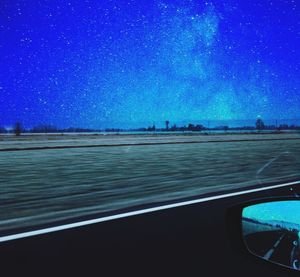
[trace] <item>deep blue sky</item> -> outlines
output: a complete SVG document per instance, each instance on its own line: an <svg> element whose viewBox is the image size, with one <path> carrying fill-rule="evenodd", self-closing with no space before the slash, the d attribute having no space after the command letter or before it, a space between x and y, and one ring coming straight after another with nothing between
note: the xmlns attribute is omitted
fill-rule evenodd
<svg viewBox="0 0 300 277"><path fill-rule="evenodd" d="M251 0L214 1L186 0L175 1L115 0L48 0L0 0L0 125L9 126L18 120L28 127L40 124L53 124L61 127L76 126L98 128L118 125L122 122L154 122L210 119L250 119L260 115L264 118L300 118L300 52L300 3L296 0L255 1Z"/></svg>

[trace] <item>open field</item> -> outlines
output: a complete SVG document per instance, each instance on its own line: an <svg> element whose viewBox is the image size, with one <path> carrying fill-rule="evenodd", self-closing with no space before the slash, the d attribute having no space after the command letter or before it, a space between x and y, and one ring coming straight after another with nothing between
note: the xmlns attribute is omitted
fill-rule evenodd
<svg viewBox="0 0 300 277"><path fill-rule="evenodd" d="M264 140L293 139L300 139L300 132L292 131L288 131L283 133L257 133L223 134L219 134L217 133L211 134L200 132L169 132L153 133L149 132L139 133L123 133L119 134L103 133L79 133L49 134L24 134L20 137L16 137L13 135L0 135L0 150L14 149L56 147L68 147L73 146L77 147L86 146L100 146L141 144L166 143L179 143L186 142L186 143L234 141Z"/></svg>
<svg viewBox="0 0 300 277"><path fill-rule="evenodd" d="M18 138L7 136L0 136L0 161L0 231L21 226L32 225L97 212L107 211L141 204L167 200L218 191L249 186L268 181L300 178L300 134L252 134L250 135L224 135L204 136L178 135L174 136L144 135L95 136L91 135L81 136L77 135L29 136ZM50 146L56 147L79 146L83 148L41 149ZM8 149L24 149L21 151L5 151ZM36 147L40 150L27 150ZM82 147L93 145L99 147ZM171 142L176 144L166 144Z"/></svg>

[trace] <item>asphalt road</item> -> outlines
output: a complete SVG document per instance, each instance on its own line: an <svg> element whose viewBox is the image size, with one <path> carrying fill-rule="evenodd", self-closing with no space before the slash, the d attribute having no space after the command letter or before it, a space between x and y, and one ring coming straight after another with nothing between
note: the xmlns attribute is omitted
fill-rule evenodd
<svg viewBox="0 0 300 277"><path fill-rule="evenodd" d="M214 192L247 187L276 180L295 179L300 176L300 140L268 140L240 141L230 142L229 136L225 142L218 142L185 143L173 144L134 145L88 148L35 150L0 152L0 231L21 226L32 225L89 214L88 213L109 211L138 205L175 199Z"/></svg>
<svg viewBox="0 0 300 277"><path fill-rule="evenodd" d="M279 231L275 231L259 232L249 235L245 239L245 241L249 250L254 254L259 256L270 261L289 267L293 267L294 260L300 260L299 254L299 250L297 246L295 248L294 242L298 242L298 238L297 234L286 230L281 230Z"/></svg>

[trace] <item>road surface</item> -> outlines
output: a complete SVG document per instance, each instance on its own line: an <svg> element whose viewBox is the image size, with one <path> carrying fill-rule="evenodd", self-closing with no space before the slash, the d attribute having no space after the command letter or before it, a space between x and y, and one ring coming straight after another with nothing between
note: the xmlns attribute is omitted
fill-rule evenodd
<svg viewBox="0 0 300 277"><path fill-rule="evenodd" d="M299 264L300 258L299 253L299 247L294 243L298 243L298 237L296 232L288 231L283 229L281 230L273 231L259 232L249 235L245 237L245 241L249 250L254 254L263 258L270 261L296 269Z"/></svg>

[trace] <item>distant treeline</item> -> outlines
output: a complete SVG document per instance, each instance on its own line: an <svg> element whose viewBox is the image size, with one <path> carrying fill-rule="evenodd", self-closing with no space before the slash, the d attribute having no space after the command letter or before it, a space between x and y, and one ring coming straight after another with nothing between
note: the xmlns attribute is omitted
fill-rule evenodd
<svg viewBox="0 0 300 277"><path fill-rule="evenodd" d="M202 125L187 124L189 125L185 126L179 127L175 125L169 128L155 128L154 124L153 126L147 128L143 128L133 129L133 131L199 131L220 131L241 130L300 130L300 126L294 125L282 124L278 126L273 125L255 126L245 126L231 127L226 125L222 126L218 126L212 127L209 128Z"/></svg>
<svg viewBox="0 0 300 277"><path fill-rule="evenodd" d="M177 126L176 124L169 126L170 121L166 121L165 128L156 128L155 123L151 126L147 127L135 128L128 129L124 128L109 128L101 129L79 128L69 127L71 128L58 128L52 125L41 125L28 129L23 129L21 123L16 123L14 129L6 129L0 126L0 133L14 133L19 136L22 133L66 133L107 132L167 132L171 132L180 131L178 132L191 131L199 132L204 131L222 131L226 132L232 130L238 131L239 130L243 131L264 130L300 130L300 126L295 125L281 124L277 126L275 125L265 125L262 119L258 118L252 126L243 126L233 127L225 125L223 126L207 127L203 125L199 124L194 124L190 123L186 125L182 126Z"/></svg>

